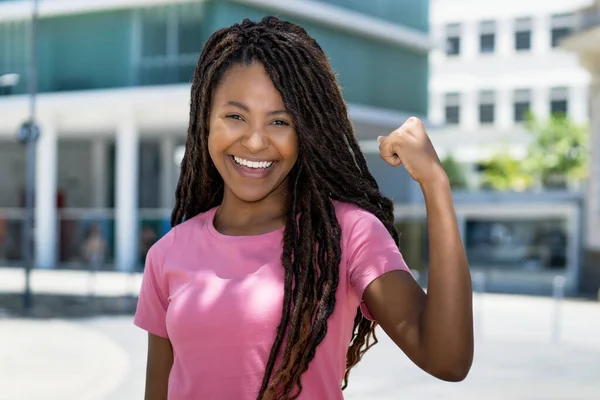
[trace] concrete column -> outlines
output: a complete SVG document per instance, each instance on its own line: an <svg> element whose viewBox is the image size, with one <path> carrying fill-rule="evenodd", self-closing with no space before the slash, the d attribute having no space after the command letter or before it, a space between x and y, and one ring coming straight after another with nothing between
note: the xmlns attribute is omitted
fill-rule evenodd
<svg viewBox="0 0 600 400"><path fill-rule="evenodd" d="M590 103L591 110L590 133L590 142L591 146L590 157L590 169L587 187L587 215L586 222L587 234L586 236L588 249L595 251L600 250L600 152L600 79L596 78L590 87L591 96Z"/></svg>
<svg viewBox="0 0 600 400"><path fill-rule="evenodd" d="M550 20L550 16L546 15L541 15L543 16L539 16L533 20L532 33L532 52L538 54L546 54L550 51L551 47L551 35L550 31L551 27Z"/></svg>
<svg viewBox="0 0 600 400"><path fill-rule="evenodd" d="M532 90L532 97L531 110L535 115L538 118L543 121L549 117L550 113L550 90L545 87L537 87Z"/></svg>
<svg viewBox="0 0 600 400"><path fill-rule="evenodd" d="M465 59L471 60L477 58L479 55L479 26L477 21L469 21L462 22L461 47L461 56Z"/></svg>
<svg viewBox="0 0 600 400"><path fill-rule="evenodd" d="M475 89L469 88L464 90L461 94L460 127L465 130L477 130L479 125L478 118L479 102L478 93Z"/></svg>
<svg viewBox="0 0 600 400"><path fill-rule="evenodd" d="M175 165L174 161L175 145L174 137L166 137L161 140L160 146L161 150L161 157L160 194L161 192L160 201L160 208L172 209L174 205L175 175Z"/></svg>
<svg viewBox="0 0 600 400"><path fill-rule="evenodd" d="M507 130L511 128L514 124L513 111L513 93L511 89L507 88L502 88L497 90L495 96L496 106L496 127L502 130Z"/></svg>
<svg viewBox="0 0 600 400"><path fill-rule="evenodd" d="M107 208L107 143L103 138L94 138L91 144L92 183L92 196L91 203L93 208Z"/></svg>
<svg viewBox="0 0 600 400"><path fill-rule="evenodd" d="M505 56L513 54L515 52L514 47L514 25L512 20L506 19L504 20L498 20L496 23L496 53L499 55Z"/></svg>
<svg viewBox="0 0 600 400"><path fill-rule="evenodd" d="M577 86L569 88L568 107L568 112L571 117L575 122L583 124L589 122L589 104L588 88L586 84L586 86Z"/></svg>
<svg viewBox="0 0 600 400"><path fill-rule="evenodd" d="M57 258L58 233L57 228L58 224L57 201L57 180L58 168L57 149L58 145L56 128L51 122L40 123L40 138L37 144L36 152L35 189L35 230L34 234L35 242L35 265L39 268L49 269L55 267Z"/></svg>
<svg viewBox="0 0 600 400"><path fill-rule="evenodd" d="M132 119L124 118L117 128L116 137L116 158L115 179L116 183L115 200L115 259L116 269L120 271L132 271L138 263L138 236L138 170L139 148L139 133L137 127Z"/></svg>

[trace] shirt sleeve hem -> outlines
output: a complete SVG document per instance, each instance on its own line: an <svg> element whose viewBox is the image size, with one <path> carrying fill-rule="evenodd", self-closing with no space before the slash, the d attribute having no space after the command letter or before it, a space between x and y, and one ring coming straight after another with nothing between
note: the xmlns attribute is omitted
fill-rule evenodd
<svg viewBox="0 0 600 400"><path fill-rule="evenodd" d="M138 327L154 335L167 339L169 339L169 337L166 328L165 328L154 326L145 322L142 318L137 318L137 316L134 320L133 324Z"/></svg>

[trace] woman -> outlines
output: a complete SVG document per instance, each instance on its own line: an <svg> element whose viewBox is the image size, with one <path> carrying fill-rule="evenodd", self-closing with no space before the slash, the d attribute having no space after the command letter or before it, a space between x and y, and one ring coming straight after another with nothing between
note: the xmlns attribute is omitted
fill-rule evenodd
<svg viewBox="0 0 600 400"><path fill-rule="evenodd" d="M416 365L442 380L457 381L465 379L474 357L470 273L457 226L447 177L420 121L413 117L389 136L379 138L382 158L395 168L402 164L423 189L427 208L431 251L428 295L415 282L399 251L392 202L381 195L357 143L338 84L322 49L301 27L270 16L257 23L247 20L214 33L203 48L192 83L190 123L170 231L150 249L134 324L149 332L146 400L181 399L341 399L351 369L373 343L376 322Z"/></svg>

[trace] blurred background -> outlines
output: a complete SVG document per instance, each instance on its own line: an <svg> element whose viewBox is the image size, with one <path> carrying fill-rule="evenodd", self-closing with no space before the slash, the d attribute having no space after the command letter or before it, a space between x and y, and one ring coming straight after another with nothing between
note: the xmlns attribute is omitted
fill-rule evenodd
<svg viewBox="0 0 600 400"><path fill-rule="evenodd" d="M461 384L440 383L417 369L381 334L382 339L352 375L347 399L396 399L404 396L425 399L600 399L600 0L575 0L0 0L0 400L59 399L125 400L143 398L146 335L131 324L148 247L167 232L188 122L190 82L202 46L213 31L247 18L258 19L270 13L303 25L323 46L340 81L358 139L383 193L394 200L403 253L425 288L428 264L425 210L419 186L403 171L390 169L379 158L376 137L390 133L412 115L422 118L452 182L457 215L473 274L477 344L473 373Z"/></svg>

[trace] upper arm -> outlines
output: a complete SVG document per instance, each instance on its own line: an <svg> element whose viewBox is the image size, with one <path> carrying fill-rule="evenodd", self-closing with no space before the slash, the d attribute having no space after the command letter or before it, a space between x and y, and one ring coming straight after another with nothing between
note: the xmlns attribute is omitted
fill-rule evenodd
<svg viewBox="0 0 600 400"><path fill-rule="evenodd" d="M168 381L171 368L173 364L173 351L169 339L158 336L148 332L148 349L146 375L145 396L145 400L167 400L168 390Z"/></svg>
<svg viewBox="0 0 600 400"><path fill-rule="evenodd" d="M382 222L373 215L363 210L356 210L351 216L350 226L345 229L349 280L352 287L361 301L361 310L366 318L377 321L392 340L419 366L423 366L419 337L420 331L419 326L427 295L413 277L400 252L397 245Z"/></svg>
<svg viewBox="0 0 600 400"><path fill-rule="evenodd" d="M420 340L420 323L427 296L412 276L402 271L392 271L377 278L368 286L364 293L363 300L376 321L386 333L396 344L415 364L424 369L427 368Z"/></svg>

